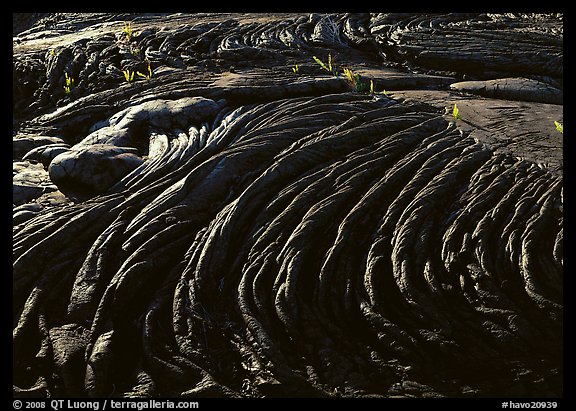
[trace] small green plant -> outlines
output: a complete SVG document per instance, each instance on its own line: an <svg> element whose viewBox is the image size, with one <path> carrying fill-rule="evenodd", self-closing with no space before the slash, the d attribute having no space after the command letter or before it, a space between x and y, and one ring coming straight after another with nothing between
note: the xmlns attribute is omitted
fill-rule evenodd
<svg viewBox="0 0 576 411"><path fill-rule="evenodd" d="M369 91L371 95L375 94L375 92L374 83L372 79L370 81L370 91Z"/></svg>
<svg viewBox="0 0 576 411"><path fill-rule="evenodd" d="M55 49L51 49L50 52L50 54L52 57L56 55Z"/></svg>
<svg viewBox="0 0 576 411"><path fill-rule="evenodd" d="M138 71L137 72L136 74L141 77L149 81L152 77L153 76L153 72L150 65L150 63L148 60L147 65L147 72L148 73L144 74Z"/></svg>
<svg viewBox="0 0 576 411"><path fill-rule="evenodd" d="M344 68L343 71L349 83L355 87L356 86L356 82L359 77L359 75L355 74L354 74L352 70L348 68Z"/></svg>
<svg viewBox="0 0 576 411"><path fill-rule="evenodd" d="M65 94L69 95L74 87L75 87L75 82L74 78L70 77L65 71L65 83L64 88Z"/></svg>
<svg viewBox="0 0 576 411"><path fill-rule="evenodd" d="M328 62L326 65L321 59L317 58L319 57L313 56L314 61L318 64L325 70L332 74L332 75L337 76L337 72L334 70L332 58L331 53L329 53L328 56Z"/></svg>
<svg viewBox="0 0 576 411"><path fill-rule="evenodd" d="M127 69L125 70L123 70L123 72L125 79L128 83L131 83L134 79L134 71L131 71Z"/></svg>
<svg viewBox="0 0 576 411"><path fill-rule="evenodd" d="M452 114L455 120L461 119L461 116L458 108L456 104L455 103L453 109Z"/></svg>
<svg viewBox="0 0 576 411"><path fill-rule="evenodd" d="M130 42L133 35L134 34L133 31L132 27L131 22L124 22L123 32L125 36L127 42Z"/></svg>
<svg viewBox="0 0 576 411"><path fill-rule="evenodd" d="M298 74L299 70L299 66L297 65L296 65L292 67L292 71L296 74Z"/></svg>
<svg viewBox="0 0 576 411"><path fill-rule="evenodd" d="M140 48L137 46L130 46L130 53L136 57L139 57L140 53Z"/></svg>
<svg viewBox="0 0 576 411"><path fill-rule="evenodd" d="M369 84L358 80L356 86L356 91L361 93L365 93L369 92Z"/></svg>
<svg viewBox="0 0 576 411"><path fill-rule="evenodd" d="M366 92L370 91L373 95L373 82L371 79L370 85L361 81L361 75L354 73L350 68L344 68L343 70L346 77L350 85L358 92Z"/></svg>
<svg viewBox="0 0 576 411"><path fill-rule="evenodd" d="M563 124L557 121L554 121L555 126L557 130L558 131L563 134Z"/></svg>

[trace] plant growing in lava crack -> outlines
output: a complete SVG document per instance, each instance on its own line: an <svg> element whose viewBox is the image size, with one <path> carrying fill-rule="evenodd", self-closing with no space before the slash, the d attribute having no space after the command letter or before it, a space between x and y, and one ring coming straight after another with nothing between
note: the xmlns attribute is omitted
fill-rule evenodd
<svg viewBox="0 0 576 411"><path fill-rule="evenodd" d="M347 68L343 68L343 71L349 84L358 92L366 92L372 95L376 94L374 83L373 79L370 79L369 83L361 81L361 77L359 74L355 73L351 69ZM382 94L387 95L386 91L383 91Z"/></svg>
<svg viewBox="0 0 576 411"><path fill-rule="evenodd" d="M372 79L369 84L361 81L361 75L354 73L350 68L344 68L343 71L350 85L358 92L370 92L370 94L374 94L374 86Z"/></svg>
<svg viewBox="0 0 576 411"><path fill-rule="evenodd" d="M134 79L134 71L133 71L126 69L127 70L123 70L124 77L126 81L126 82L131 83Z"/></svg>
<svg viewBox="0 0 576 411"><path fill-rule="evenodd" d="M139 57L141 51L139 47L137 46L133 46L131 45L129 49L130 53L131 54L136 57Z"/></svg>
<svg viewBox="0 0 576 411"><path fill-rule="evenodd" d="M353 71L352 70L348 68L344 68L343 71L349 83L355 88L356 88L357 82L358 81L360 76L357 74L353 73Z"/></svg>
<svg viewBox="0 0 576 411"><path fill-rule="evenodd" d="M132 27L131 22L124 22L123 33L127 42L130 42L133 35L134 34L133 31Z"/></svg>
<svg viewBox="0 0 576 411"><path fill-rule="evenodd" d="M333 66L333 60L330 52L328 55L328 61L326 65L322 60L315 56L313 56L314 61L318 64L325 70L332 74L332 75L337 76L338 74L335 70Z"/></svg>
<svg viewBox="0 0 576 411"><path fill-rule="evenodd" d="M563 134L563 124L557 121L554 121L555 126L558 131Z"/></svg>
<svg viewBox="0 0 576 411"><path fill-rule="evenodd" d="M75 87L75 82L74 78L70 77L65 71L65 81L64 90L67 95L69 95L74 87Z"/></svg>
<svg viewBox="0 0 576 411"><path fill-rule="evenodd" d="M461 116L458 108L456 104L454 104L452 112L452 116L453 116L455 120L461 119Z"/></svg>
<svg viewBox="0 0 576 411"><path fill-rule="evenodd" d="M148 73L144 74L138 71L135 73L139 76L149 81L152 77L153 76L153 72L151 68L150 63L151 62L147 61L147 72Z"/></svg>

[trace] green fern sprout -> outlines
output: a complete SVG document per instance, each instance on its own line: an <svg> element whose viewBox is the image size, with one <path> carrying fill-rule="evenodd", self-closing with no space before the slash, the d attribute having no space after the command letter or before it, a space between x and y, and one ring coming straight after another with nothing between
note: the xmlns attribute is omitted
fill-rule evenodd
<svg viewBox="0 0 576 411"><path fill-rule="evenodd" d="M369 91L371 95L375 94L375 92L374 83L372 79L370 81L370 91Z"/></svg>
<svg viewBox="0 0 576 411"><path fill-rule="evenodd" d="M296 75L299 71L299 67L300 66L296 65L292 67L292 70Z"/></svg>
<svg viewBox="0 0 576 411"><path fill-rule="evenodd" d="M357 75L354 74L352 70L348 68L344 68L343 71L349 83L355 87L356 85Z"/></svg>
<svg viewBox="0 0 576 411"><path fill-rule="evenodd" d="M125 79L128 83L131 83L134 79L134 71L131 71L127 69L125 70L123 70L123 72Z"/></svg>
<svg viewBox="0 0 576 411"><path fill-rule="evenodd" d="M137 46L133 46L135 47L130 46L130 53L136 57L138 57L140 54L140 48Z"/></svg>
<svg viewBox="0 0 576 411"><path fill-rule="evenodd" d="M364 93L369 92L369 84L361 81L359 75L357 75L358 77L356 83L356 91L360 93Z"/></svg>
<svg viewBox="0 0 576 411"><path fill-rule="evenodd" d="M337 74L334 69L333 66L333 60L330 52L328 55L328 62L326 65L321 59L317 58L319 57L313 56L314 61L318 64L325 70L335 76L337 76Z"/></svg>
<svg viewBox="0 0 576 411"><path fill-rule="evenodd" d="M361 81L361 75L354 73L350 68L344 68L343 71L350 85L358 92L368 92L370 89L373 94L373 82L371 79L370 85Z"/></svg>
<svg viewBox="0 0 576 411"><path fill-rule="evenodd" d="M455 103L453 109L452 114L455 120L461 119L461 116L458 108L456 104Z"/></svg>
<svg viewBox="0 0 576 411"><path fill-rule="evenodd" d="M554 121L555 126L558 131L563 134L563 124L557 121Z"/></svg>
<svg viewBox="0 0 576 411"><path fill-rule="evenodd" d="M141 77L149 81L152 77L153 76L153 72L150 65L150 62L147 62L147 74L144 74L138 71L136 74Z"/></svg>
<svg viewBox="0 0 576 411"><path fill-rule="evenodd" d="M65 71L65 83L64 88L65 94L69 95L74 87L75 87L75 80L71 77Z"/></svg>
<svg viewBox="0 0 576 411"><path fill-rule="evenodd" d="M325 63L321 60L315 56L313 56L313 58L317 64L318 64L324 69L327 71L330 71Z"/></svg>
<svg viewBox="0 0 576 411"><path fill-rule="evenodd" d="M133 35L133 31L132 27L131 22L124 22L123 32L125 35L126 41L129 42L130 42Z"/></svg>

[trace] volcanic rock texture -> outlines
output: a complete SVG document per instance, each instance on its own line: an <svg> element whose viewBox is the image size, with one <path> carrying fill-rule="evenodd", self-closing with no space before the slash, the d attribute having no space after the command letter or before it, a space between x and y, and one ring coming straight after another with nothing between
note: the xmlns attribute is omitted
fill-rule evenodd
<svg viewBox="0 0 576 411"><path fill-rule="evenodd" d="M563 15L259 14L14 14L13 109L13 392L16 397L562 397L563 242L562 132L554 126L562 124Z"/></svg>

